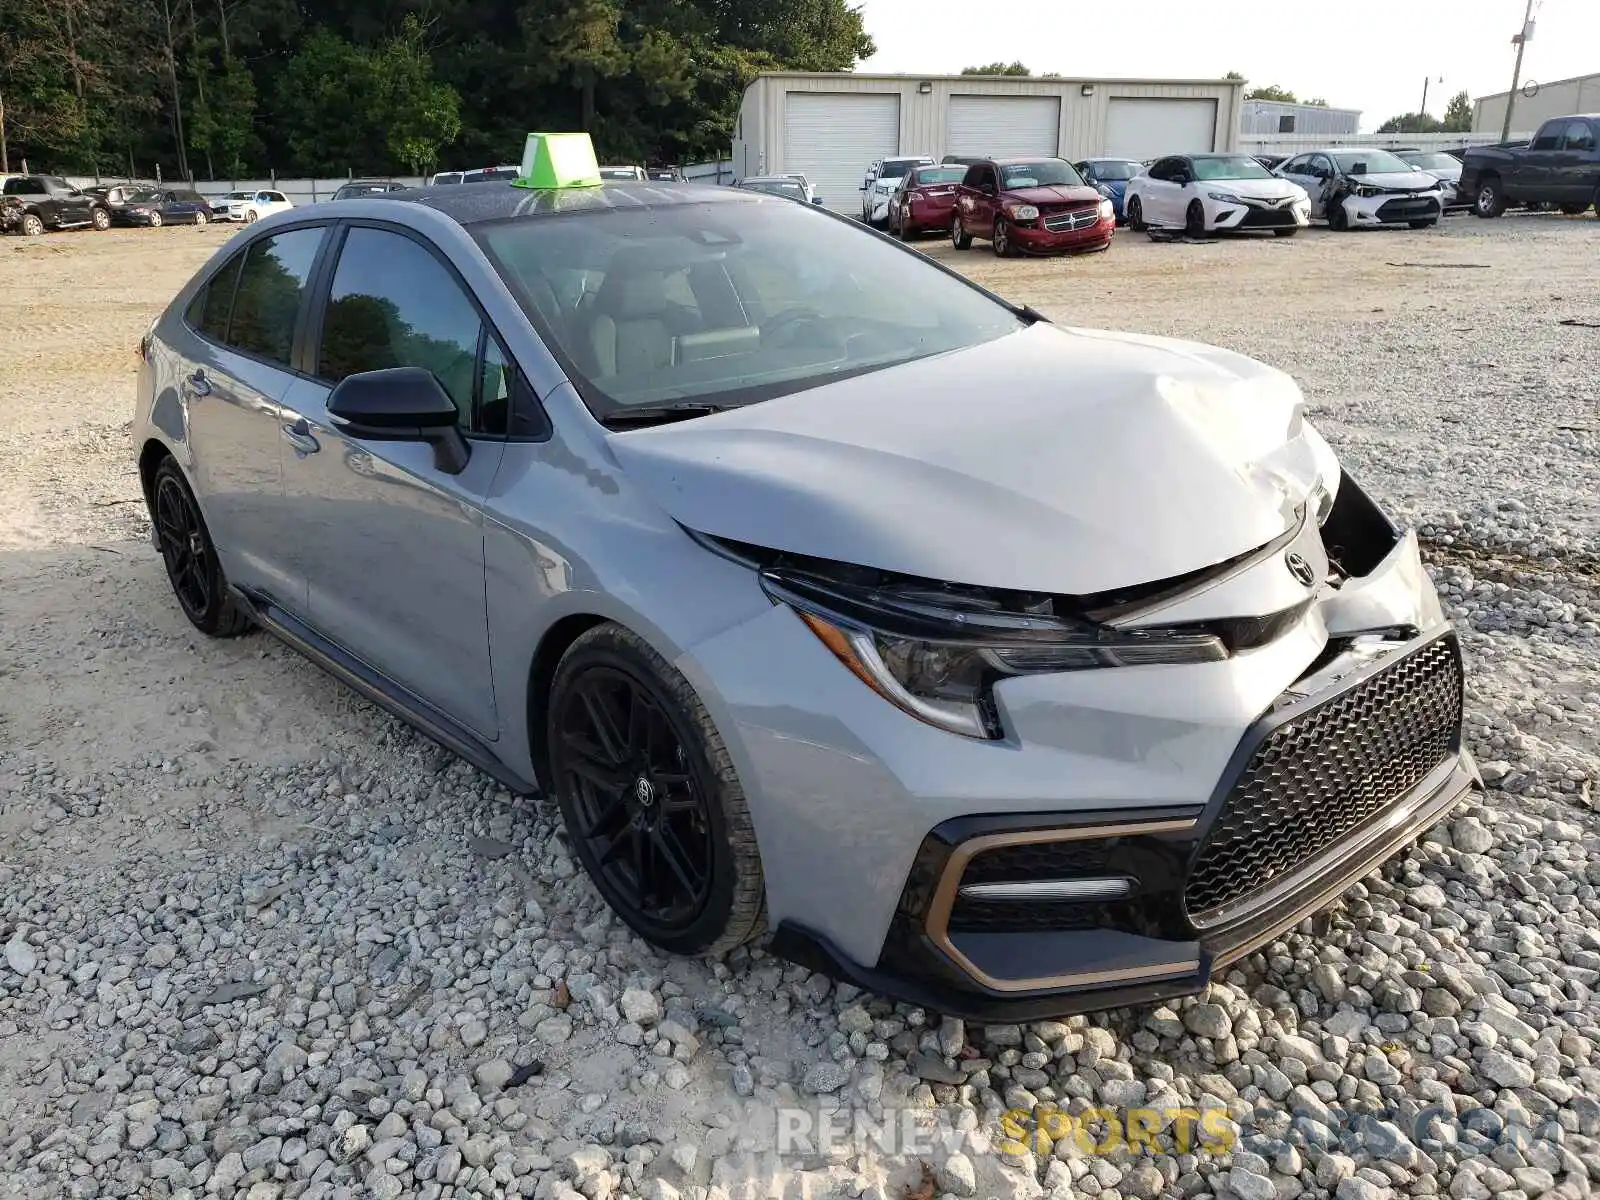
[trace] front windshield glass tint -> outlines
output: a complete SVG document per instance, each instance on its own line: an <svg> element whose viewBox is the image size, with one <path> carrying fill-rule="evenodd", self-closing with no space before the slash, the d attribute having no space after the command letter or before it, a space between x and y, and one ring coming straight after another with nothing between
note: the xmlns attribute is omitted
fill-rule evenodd
<svg viewBox="0 0 1600 1200"><path fill-rule="evenodd" d="M918 168L910 182L912 186L924 186L951 183L958 183L965 178L966 168L962 166L941 166Z"/></svg>
<svg viewBox="0 0 1600 1200"><path fill-rule="evenodd" d="M1340 152L1331 155L1343 173L1356 175L1387 173L1406 173L1416 170L1413 166L1389 151L1378 149Z"/></svg>
<svg viewBox="0 0 1600 1200"><path fill-rule="evenodd" d="M1097 178L1107 182L1132 180L1142 169L1141 164L1134 162L1112 161L1098 160L1089 163Z"/></svg>
<svg viewBox="0 0 1600 1200"><path fill-rule="evenodd" d="M1252 157L1241 155L1212 157L1201 156L1193 159L1196 179L1206 181L1237 179L1263 179L1272 178L1271 173Z"/></svg>
<svg viewBox="0 0 1600 1200"><path fill-rule="evenodd" d="M1062 160L1042 160L1035 162L1001 165L1002 186L1007 189L1017 189L1041 186L1061 185L1070 186L1081 185L1084 181L1072 165Z"/></svg>
<svg viewBox="0 0 1600 1200"><path fill-rule="evenodd" d="M477 226L473 233L547 342L552 343L592 411L602 418L632 407L690 401L727 405L750 403L998 338L1021 327L1013 313L971 286L892 244L805 205L749 197L744 200L523 218Z"/></svg>

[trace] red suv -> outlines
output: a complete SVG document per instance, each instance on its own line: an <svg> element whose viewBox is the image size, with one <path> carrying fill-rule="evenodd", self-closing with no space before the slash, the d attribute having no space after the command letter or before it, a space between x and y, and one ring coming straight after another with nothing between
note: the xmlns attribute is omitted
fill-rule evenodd
<svg viewBox="0 0 1600 1200"><path fill-rule="evenodd" d="M974 238L990 239L996 256L1005 257L1017 252L1048 254L1105 250L1116 231L1113 204L1085 181L1068 161L1057 159L1002 159L982 161L969 166L957 195L951 227L952 242L957 249L967 249Z"/></svg>

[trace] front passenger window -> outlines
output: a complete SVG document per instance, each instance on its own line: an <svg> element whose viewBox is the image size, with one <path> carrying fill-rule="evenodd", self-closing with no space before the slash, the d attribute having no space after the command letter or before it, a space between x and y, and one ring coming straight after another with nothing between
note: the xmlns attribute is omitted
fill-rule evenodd
<svg viewBox="0 0 1600 1200"><path fill-rule="evenodd" d="M1583 121L1572 121L1567 124L1564 139L1563 148L1568 151L1588 152L1597 148L1593 132L1588 124Z"/></svg>
<svg viewBox="0 0 1600 1200"><path fill-rule="evenodd" d="M334 274L324 319L317 374L333 384L354 373L405 366L420 367L433 373L457 407L462 428L483 431L474 425L472 409L481 321L453 275L425 248L412 239L393 232L361 226L350 228ZM504 431L503 407L498 432Z"/></svg>

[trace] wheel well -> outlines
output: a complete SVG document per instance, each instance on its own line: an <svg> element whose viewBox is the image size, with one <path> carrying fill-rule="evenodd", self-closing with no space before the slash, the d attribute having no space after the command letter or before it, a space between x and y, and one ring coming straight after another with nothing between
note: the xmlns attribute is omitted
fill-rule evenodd
<svg viewBox="0 0 1600 1200"><path fill-rule="evenodd" d="M154 475L163 460L172 456L167 447L157 440L149 439L141 450L138 467L143 493L149 508L152 498L152 487Z"/></svg>
<svg viewBox="0 0 1600 1200"><path fill-rule="evenodd" d="M559 620L546 632L535 654L529 676L527 713L530 753L537 782L547 791L549 786L549 763L545 732L544 714L557 667L569 647L586 631L605 622L605 618L592 614L573 614Z"/></svg>

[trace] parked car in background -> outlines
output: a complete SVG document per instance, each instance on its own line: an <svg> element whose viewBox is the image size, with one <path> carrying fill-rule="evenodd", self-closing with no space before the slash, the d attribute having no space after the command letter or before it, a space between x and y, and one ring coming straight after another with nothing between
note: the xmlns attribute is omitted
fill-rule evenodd
<svg viewBox="0 0 1600 1200"><path fill-rule="evenodd" d="M975 238L989 240L996 255L1004 258L1015 253L1048 254L1105 250L1110 244L1116 227L1113 203L1085 182L1071 164L1061 159L1017 159L991 159L969 166L958 189L951 225L952 244L958 249L967 249Z"/></svg>
<svg viewBox="0 0 1600 1200"><path fill-rule="evenodd" d="M1088 184L1097 188L1101 194L1112 201L1115 215L1119 223L1125 218L1125 188L1127 183L1146 168L1136 160L1101 158L1078 161L1074 166Z"/></svg>
<svg viewBox="0 0 1600 1200"><path fill-rule="evenodd" d="M881 225L887 221L889 200L908 171L917 166L933 164L933 158L926 156L898 156L876 160L869 168L862 190L862 220L871 225Z"/></svg>
<svg viewBox="0 0 1600 1200"><path fill-rule="evenodd" d="M1572 216L1583 212L1593 205L1600 216L1600 114L1580 114L1546 120L1526 146L1472 147L1465 152L1458 188L1461 195L1469 198L1478 217L1497 218L1510 203L1552 204Z"/></svg>
<svg viewBox="0 0 1600 1200"><path fill-rule="evenodd" d="M983 156L948 154L939 159L942 165L954 165L969 166L985 160Z"/></svg>
<svg viewBox="0 0 1600 1200"><path fill-rule="evenodd" d="M60 177L47 175L21 175L8 178L0 188L0 230L13 230L32 236L51 230L85 227L104 230L111 226L110 210L104 199L76 188Z"/></svg>
<svg viewBox="0 0 1600 1200"><path fill-rule="evenodd" d="M957 163L915 167L905 175L891 198L886 227L890 232L904 239L928 232L944 233L951 227L959 186L968 168Z"/></svg>
<svg viewBox="0 0 1600 1200"><path fill-rule="evenodd" d="M151 189L157 185L149 183L131 183L99 185L83 189L86 194L100 199L112 214L114 224L118 223L117 218L118 210L126 204L131 196Z"/></svg>
<svg viewBox="0 0 1600 1200"><path fill-rule="evenodd" d="M130 191L122 205L111 210L114 223L133 226L160 227L167 224L206 224L212 219L210 202L193 190L170 188L152 188Z"/></svg>
<svg viewBox="0 0 1600 1200"><path fill-rule="evenodd" d="M520 163L475 169L441 172L430 176L425 182L425 186L441 186L496 181L507 181L515 179L521 170Z"/></svg>
<svg viewBox="0 0 1600 1200"><path fill-rule="evenodd" d="M652 167L647 169L647 176L650 181L663 182L685 182L685 176L679 168L673 167Z"/></svg>
<svg viewBox="0 0 1600 1200"><path fill-rule="evenodd" d="M406 189L407 185L393 181L373 180L352 180L338 188L331 199L336 201L352 199L363 196L378 195Z"/></svg>
<svg viewBox="0 0 1600 1200"><path fill-rule="evenodd" d="M822 199L813 195L807 185L800 179L790 176L758 176L747 178L734 185L745 190L763 192L784 197L800 203L822 205Z"/></svg>
<svg viewBox="0 0 1600 1200"><path fill-rule="evenodd" d="M599 170L600 177L604 180L618 180L647 181L647 176L643 167L629 165L600 165Z"/></svg>
<svg viewBox="0 0 1600 1200"><path fill-rule="evenodd" d="M271 189L264 189L246 194L245 198L231 202L229 208L229 220L251 223L261 218L277 212L290 210L295 206L283 192Z"/></svg>
<svg viewBox="0 0 1600 1200"><path fill-rule="evenodd" d="M1473 202L1459 193L1458 186L1463 167L1460 159L1444 151L1401 149L1395 151L1396 157L1431 175L1439 181L1441 186L1441 203L1445 210L1471 208Z"/></svg>
<svg viewBox="0 0 1600 1200"><path fill-rule="evenodd" d="M1288 156L1272 154L1259 154L1251 156L1259 163L1268 170L1275 170Z"/></svg>
<svg viewBox="0 0 1600 1200"><path fill-rule="evenodd" d="M1311 208L1305 189L1268 171L1252 156L1244 154L1195 154L1163 157L1127 183L1124 204L1128 227L1135 230L1150 228L1181 229L1190 237L1221 230L1270 229L1276 237L1290 237L1309 224Z"/></svg>
<svg viewBox="0 0 1600 1200"><path fill-rule="evenodd" d="M252 199L256 193L250 190L235 190L220 196L211 198L209 202L213 220L229 220L229 213L233 204Z"/></svg>
<svg viewBox="0 0 1600 1200"><path fill-rule="evenodd" d="M622 923L666 954L718 954L771 933L773 951L887 996L990 1025L1189 996L1333 901L1482 787L1463 737L1461 649L1417 547L1341 468L1288 374L1232 351L1162 337L1059 327L847 222L726 188L619 185L545 197L511 187L418 191L279 216L244 232L179 291L142 341L130 450L174 602L201 635L232 638L257 625L516 792L549 796L575 860ZM165 631L167 643L247 690L263 656L194 646ZM602 280L587 314L563 311L552 276L575 272Z"/></svg>
<svg viewBox="0 0 1600 1200"><path fill-rule="evenodd" d="M1443 193L1437 179L1384 149L1331 148L1302 153L1283 162L1276 173L1302 186L1311 200L1311 217L1325 219L1331 231L1386 225L1407 224L1415 230L1436 225L1443 211Z"/></svg>

